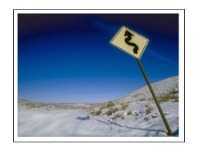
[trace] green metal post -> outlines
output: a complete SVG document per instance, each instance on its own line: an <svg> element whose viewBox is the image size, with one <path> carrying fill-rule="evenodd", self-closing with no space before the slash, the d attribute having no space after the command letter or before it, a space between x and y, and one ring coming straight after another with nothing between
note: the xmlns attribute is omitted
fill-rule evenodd
<svg viewBox="0 0 200 153"><path fill-rule="evenodd" d="M172 135L172 132L168 122L167 119L166 119L161 107L159 104L159 103L154 92L149 80L148 79L147 74L145 72L144 67L141 61L139 61L141 60L136 58L137 64L138 64L143 76L146 83L151 93L157 107L162 119L165 126L167 130L167 135L170 135L168 136Z"/></svg>

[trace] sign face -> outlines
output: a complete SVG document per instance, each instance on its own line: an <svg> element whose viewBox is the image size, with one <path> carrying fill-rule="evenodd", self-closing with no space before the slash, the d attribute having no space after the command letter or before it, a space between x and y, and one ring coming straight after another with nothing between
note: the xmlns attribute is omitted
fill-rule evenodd
<svg viewBox="0 0 200 153"><path fill-rule="evenodd" d="M124 51L130 55L135 57L136 58L140 59L147 45L148 45L149 39L128 28L124 26L122 26L112 39L111 42L111 44L120 49Z"/></svg>

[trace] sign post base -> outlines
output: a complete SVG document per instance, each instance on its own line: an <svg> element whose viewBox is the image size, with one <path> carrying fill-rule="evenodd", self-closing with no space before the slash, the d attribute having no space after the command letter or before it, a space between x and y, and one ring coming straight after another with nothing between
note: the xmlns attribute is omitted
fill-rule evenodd
<svg viewBox="0 0 200 153"><path fill-rule="evenodd" d="M149 80L148 79L147 74L145 72L144 67L141 61L140 60L140 59L135 58L139 67L141 71L145 81L149 89L150 93L151 93L155 103L160 114L164 124L167 130L167 134L168 136L172 136L173 134L170 127L168 122L160 105L158 101L151 85Z"/></svg>

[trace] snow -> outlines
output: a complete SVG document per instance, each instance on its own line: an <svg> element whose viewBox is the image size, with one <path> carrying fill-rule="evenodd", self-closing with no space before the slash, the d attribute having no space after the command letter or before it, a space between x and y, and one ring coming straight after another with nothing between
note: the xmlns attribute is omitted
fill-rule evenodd
<svg viewBox="0 0 200 153"><path fill-rule="evenodd" d="M96 115L91 115L91 110L95 110L101 107L101 105L93 105L89 106L86 104L78 105L77 108L75 103L73 107L66 104L55 105L37 105L37 107L32 103L30 107L30 102L19 102L18 117L18 136L23 137L51 137L84 136L110 136L108 137L117 136L166 136L165 129L163 123L155 106L152 100L147 98L148 96L147 91L143 90L146 88L141 88L125 97L124 97L119 100L114 101L115 106L120 106L119 103L124 103L128 101L128 106L126 109L118 111L109 116L104 114ZM170 101L160 102L166 116L173 131L175 131L178 127L178 102ZM177 77L173 77L166 80L158 82L154 84L154 88L159 91L159 96L177 87ZM146 95L144 100L140 100L142 99L134 96L139 94ZM124 118L119 118L113 119L113 116L118 113ZM132 114L128 115L128 111L132 111ZM167 90L166 92L165 87Z"/></svg>

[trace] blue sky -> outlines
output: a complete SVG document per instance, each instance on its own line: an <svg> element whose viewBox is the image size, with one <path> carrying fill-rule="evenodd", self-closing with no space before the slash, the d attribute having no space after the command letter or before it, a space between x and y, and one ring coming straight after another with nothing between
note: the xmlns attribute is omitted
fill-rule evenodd
<svg viewBox="0 0 200 153"><path fill-rule="evenodd" d="M65 102L74 103L88 102L92 103L116 99L120 97L125 96L129 93L145 84L143 78L135 61L132 57L112 46L109 41L121 26L125 25L149 38L150 42L142 58L143 63L151 81L157 81L172 76L178 75L178 14L172 14L108 14L56 14L20 14L18 17L18 76L19 98L22 98L34 101L52 102L61 103Z"/></svg>

